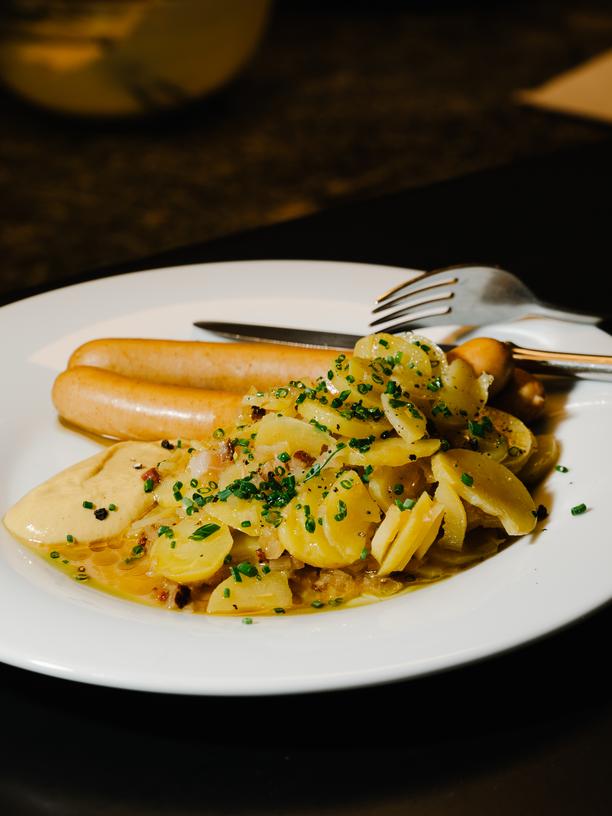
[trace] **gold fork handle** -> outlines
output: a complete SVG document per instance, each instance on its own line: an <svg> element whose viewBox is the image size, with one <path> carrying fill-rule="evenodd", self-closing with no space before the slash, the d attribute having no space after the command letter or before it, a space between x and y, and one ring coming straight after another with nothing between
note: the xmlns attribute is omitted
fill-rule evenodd
<svg viewBox="0 0 612 816"><path fill-rule="evenodd" d="M556 376L575 377L612 382L612 355L599 355L565 352L558 352L520 347L512 344L513 358L518 366L534 373Z"/></svg>

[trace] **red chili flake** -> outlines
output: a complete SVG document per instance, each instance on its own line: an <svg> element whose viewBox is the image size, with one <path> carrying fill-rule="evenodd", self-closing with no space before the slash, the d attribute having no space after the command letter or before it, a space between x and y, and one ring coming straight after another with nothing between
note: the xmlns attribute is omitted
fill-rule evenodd
<svg viewBox="0 0 612 816"><path fill-rule="evenodd" d="M161 477L159 473L155 467L153 467L141 474L141 478L144 482L150 479L153 483L155 485L159 484Z"/></svg>

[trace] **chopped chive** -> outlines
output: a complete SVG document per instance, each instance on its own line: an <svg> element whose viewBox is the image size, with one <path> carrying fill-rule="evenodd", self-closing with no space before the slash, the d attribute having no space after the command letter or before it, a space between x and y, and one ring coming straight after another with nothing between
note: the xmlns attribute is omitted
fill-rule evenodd
<svg viewBox="0 0 612 816"><path fill-rule="evenodd" d="M340 483L343 488L347 490L352 488L353 484L352 480L347 479L343 479Z"/></svg>
<svg viewBox="0 0 612 816"><path fill-rule="evenodd" d="M66 541L69 543L73 543L74 541L75 540L73 535L72 534L68 534L67 536L66 534Z"/></svg>
<svg viewBox="0 0 612 816"><path fill-rule="evenodd" d="M198 479L194 478L190 480L190 487L195 488L199 485Z"/></svg>
<svg viewBox="0 0 612 816"><path fill-rule="evenodd" d="M347 505L343 500L339 500L338 505L338 511L335 515L334 518L337 522L341 522L347 517L348 513Z"/></svg>
<svg viewBox="0 0 612 816"><path fill-rule="evenodd" d="M389 342L383 338L379 338L379 342L383 347L388 348L389 346Z"/></svg>
<svg viewBox="0 0 612 816"><path fill-rule="evenodd" d="M223 563L227 565L227 564L231 564L232 560L233 560L231 554L229 554L225 556Z"/></svg>
<svg viewBox="0 0 612 816"><path fill-rule="evenodd" d="M87 501L83 501L82 506L86 509L92 509L95 507L94 506L93 502L89 501L85 500Z"/></svg>
<svg viewBox="0 0 612 816"><path fill-rule="evenodd" d="M207 538L216 532L220 529L220 525L213 523L208 523L196 529L193 534L189 536L189 539L197 541L203 540Z"/></svg>
<svg viewBox="0 0 612 816"><path fill-rule="evenodd" d="M248 625L249 625L253 624L253 620L252 617L245 617L242 619L242 623Z"/></svg>
<svg viewBox="0 0 612 816"><path fill-rule="evenodd" d="M318 609L324 607L325 603L319 600L315 600L311 602L311 607Z"/></svg>
<svg viewBox="0 0 612 816"><path fill-rule="evenodd" d="M111 512L117 511L117 505L114 504L114 503L110 503L108 507L109 511L113 511Z"/></svg>
<svg viewBox="0 0 612 816"><path fill-rule="evenodd" d="M569 468L568 468L565 466L561 465L557 465L555 469L557 471L562 473L566 473L569 472Z"/></svg>
<svg viewBox="0 0 612 816"><path fill-rule="evenodd" d="M236 566L232 566L231 565L230 570L235 581L239 583L242 582L242 578L240 573Z"/></svg>
<svg viewBox="0 0 612 816"><path fill-rule="evenodd" d="M60 557L60 553L59 552L54 550L49 553L50 558L55 559L59 558Z"/></svg>
<svg viewBox="0 0 612 816"><path fill-rule="evenodd" d="M258 575L258 570L252 563L246 562L240 562L235 569L240 573L248 577L254 577Z"/></svg>
<svg viewBox="0 0 612 816"><path fill-rule="evenodd" d="M182 493L179 491L174 491L173 496L176 501L182 501L183 497ZM145 487L145 492L150 492L146 490L146 488ZM146 480L151 482L153 481L151 480ZM146 486L146 481L145 484Z"/></svg>
<svg viewBox="0 0 612 816"><path fill-rule="evenodd" d="M149 478L145 480L143 487L145 493L149 493L153 491L154 485L154 480L151 478Z"/></svg>
<svg viewBox="0 0 612 816"><path fill-rule="evenodd" d="M411 510L415 506L416 502L415 500L410 498L406 498L405 500L397 499L395 501L396 506L402 511L407 510Z"/></svg>
<svg viewBox="0 0 612 816"><path fill-rule="evenodd" d="M393 492L394 494L399 496L403 493L405 488L403 484L399 483L398 483L393 486Z"/></svg>
<svg viewBox="0 0 612 816"><path fill-rule="evenodd" d="M263 565L261 568L262 573L267 574L269 574L271 571L269 564L263 564Z"/></svg>
<svg viewBox="0 0 612 816"><path fill-rule="evenodd" d="M315 532L316 526L316 521L312 516L308 516L305 521L304 525L307 532L311 534Z"/></svg>
<svg viewBox="0 0 612 816"><path fill-rule="evenodd" d="M285 463L289 461L291 457L290 457L289 453L285 452L281 452L277 457L281 462Z"/></svg>
<svg viewBox="0 0 612 816"><path fill-rule="evenodd" d="M285 614L286 610L284 608L280 607L276 607L273 611L277 614Z"/></svg>
<svg viewBox="0 0 612 816"><path fill-rule="evenodd" d="M223 597L225 598L229 598L230 596L230 591L229 587L225 587L223 591Z"/></svg>
<svg viewBox="0 0 612 816"><path fill-rule="evenodd" d="M474 481L473 477L469 474L465 472L461 474L461 479L462 483L469 487L473 485Z"/></svg>
<svg viewBox="0 0 612 816"><path fill-rule="evenodd" d="M247 528L251 527L251 521L247 520L245 520L241 522L241 527L243 528Z"/></svg>
<svg viewBox="0 0 612 816"><path fill-rule="evenodd" d="M364 560L366 559L368 555L368 551L366 547L364 547L361 552L360 555L360 560Z"/></svg>
<svg viewBox="0 0 612 816"><path fill-rule="evenodd" d="M587 508L586 504L582 503L571 508L571 514L575 516L580 515L586 512Z"/></svg>
<svg viewBox="0 0 612 816"><path fill-rule="evenodd" d="M220 439L224 437L225 433L225 432L223 428L218 428L213 432L212 436L216 439Z"/></svg>

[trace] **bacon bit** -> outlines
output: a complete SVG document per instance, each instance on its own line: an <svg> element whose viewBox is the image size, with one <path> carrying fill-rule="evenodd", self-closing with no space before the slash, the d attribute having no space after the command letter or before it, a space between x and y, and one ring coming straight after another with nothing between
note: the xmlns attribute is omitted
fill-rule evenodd
<svg viewBox="0 0 612 816"><path fill-rule="evenodd" d="M191 600L191 590L188 586L184 585L179 585L176 591L174 599L175 605L180 609L184 608Z"/></svg>
<svg viewBox="0 0 612 816"><path fill-rule="evenodd" d="M146 547L148 543L148 539L143 530L140 534L139 539L138 537L137 545L146 548Z"/></svg>
<svg viewBox="0 0 612 816"><path fill-rule="evenodd" d="M231 440L225 440L220 444L219 453L221 461L233 461L234 451L234 446Z"/></svg>
<svg viewBox="0 0 612 816"><path fill-rule="evenodd" d="M155 467L153 467L141 474L141 479L144 481L151 479L154 485L160 484L161 477L159 473Z"/></svg>
<svg viewBox="0 0 612 816"><path fill-rule="evenodd" d="M266 554L263 549L259 548L256 551L256 555L260 563L267 561L267 557Z"/></svg>
<svg viewBox="0 0 612 816"><path fill-rule="evenodd" d="M156 600L164 604L168 600L169 594L168 590L163 589L157 591L155 587L154 591Z"/></svg>
<svg viewBox="0 0 612 816"><path fill-rule="evenodd" d="M251 406L251 420L256 421L266 415L266 410L258 406Z"/></svg>
<svg viewBox="0 0 612 816"><path fill-rule="evenodd" d="M293 459L294 458L301 462L308 467L312 465L316 458L312 456L306 452L301 450L297 450L293 455Z"/></svg>

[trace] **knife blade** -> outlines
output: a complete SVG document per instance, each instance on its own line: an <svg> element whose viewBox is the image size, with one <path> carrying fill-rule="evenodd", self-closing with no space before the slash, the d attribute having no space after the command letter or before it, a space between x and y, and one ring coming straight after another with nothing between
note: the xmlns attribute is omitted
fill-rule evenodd
<svg viewBox="0 0 612 816"><path fill-rule="evenodd" d="M358 335L271 326L212 321L198 321L193 324L197 327L230 339L246 342L270 343L304 347L309 348L326 348L342 350L352 349L360 336Z"/></svg>
<svg viewBox="0 0 612 816"><path fill-rule="evenodd" d="M310 348L328 348L334 350L352 350L359 337L358 335L252 324L243 324L214 321L197 321L192 325L233 340L258 343L269 343ZM523 348L511 343L513 360L522 368L534 373L565 377L580 377L597 380L612 381L612 355L596 355ZM457 346L450 344L436 344L446 353Z"/></svg>

